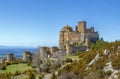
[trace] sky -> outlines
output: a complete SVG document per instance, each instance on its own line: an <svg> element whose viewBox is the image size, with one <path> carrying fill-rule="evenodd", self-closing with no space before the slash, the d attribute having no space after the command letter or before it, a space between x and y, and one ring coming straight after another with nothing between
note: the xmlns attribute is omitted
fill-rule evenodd
<svg viewBox="0 0 120 79"><path fill-rule="evenodd" d="M95 30L98 31L100 37L103 37L105 41L110 41L119 40L120 38L120 0L0 0L0 45L7 46L30 46L34 47L39 46L58 46L59 44L59 32L64 26L68 24L69 25L74 29L75 29L75 27L78 23L78 21L87 21L87 27L89 28L92 26L94 26Z"/></svg>

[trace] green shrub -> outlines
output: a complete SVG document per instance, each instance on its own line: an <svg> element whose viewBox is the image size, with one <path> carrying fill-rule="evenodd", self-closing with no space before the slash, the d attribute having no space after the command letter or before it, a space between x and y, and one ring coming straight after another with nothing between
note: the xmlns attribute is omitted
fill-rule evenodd
<svg viewBox="0 0 120 79"><path fill-rule="evenodd" d="M66 58L66 62L72 62L72 59L70 58Z"/></svg>
<svg viewBox="0 0 120 79"><path fill-rule="evenodd" d="M43 73L41 73L38 78L39 79L43 79L43 78L45 74Z"/></svg>
<svg viewBox="0 0 120 79"><path fill-rule="evenodd" d="M5 65L7 66L12 64L10 62L6 62Z"/></svg>
<svg viewBox="0 0 120 79"><path fill-rule="evenodd" d="M120 54L112 57L114 57L114 59L112 59L112 65L114 69L118 69L119 71L120 67Z"/></svg>
<svg viewBox="0 0 120 79"><path fill-rule="evenodd" d="M30 71L31 72L26 73L28 74L28 79L36 79L35 73L34 73Z"/></svg>
<svg viewBox="0 0 120 79"><path fill-rule="evenodd" d="M21 73L17 71L16 71L14 75L15 76L19 75Z"/></svg>
<svg viewBox="0 0 120 79"><path fill-rule="evenodd" d="M98 77L103 78L105 77L105 71L104 73L101 69L99 72L100 76Z"/></svg>
<svg viewBox="0 0 120 79"><path fill-rule="evenodd" d="M11 79L12 74L10 73L0 73L0 79Z"/></svg>
<svg viewBox="0 0 120 79"><path fill-rule="evenodd" d="M39 79L43 79L40 75L38 78Z"/></svg>
<svg viewBox="0 0 120 79"><path fill-rule="evenodd" d="M112 73L112 71L110 70L106 72L106 75L110 76Z"/></svg>
<svg viewBox="0 0 120 79"><path fill-rule="evenodd" d="M0 65L0 70L5 70L6 68L6 66L4 65Z"/></svg>
<svg viewBox="0 0 120 79"><path fill-rule="evenodd" d="M56 79L56 77L55 73L52 73L52 77L51 75L50 79Z"/></svg>

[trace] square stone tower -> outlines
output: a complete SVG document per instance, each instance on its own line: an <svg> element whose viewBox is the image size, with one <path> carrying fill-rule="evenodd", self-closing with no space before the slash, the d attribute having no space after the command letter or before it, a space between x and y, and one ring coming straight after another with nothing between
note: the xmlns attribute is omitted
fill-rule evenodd
<svg viewBox="0 0 120 79"><path fill-rule="evenodd" d="M81 41L85 41L85 37L86 29L86 21L79 21L78 23L77 30L76 31L80 33L81 33Z"/></svg>
<svg viewBox="0 0 120 79"><path fill-rule="evenodd" d="M78 22L77 31L83 34L86 32L86 21L80 21Z"/></svg>

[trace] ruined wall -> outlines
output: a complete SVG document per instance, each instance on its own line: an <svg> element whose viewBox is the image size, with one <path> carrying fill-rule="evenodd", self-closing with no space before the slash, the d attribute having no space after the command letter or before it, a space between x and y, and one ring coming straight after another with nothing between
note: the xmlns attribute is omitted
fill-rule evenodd
<svg viewBox="0 0 120 79"><path fill-rule="evenodd" d="M7 55L7 61L9 62L13 60L14 59L14 55L15 54L11 53Z"/></svg>
<svg viewBox="0 0 120 79"><path fill-rule="evenodd" d="M70 55L77 52L78 51L86 51L87 50L87 46L74 46L70 44L66 44L66 55Z"/></svg>
<svg viewBox="0 0 120 79"><path fill-rule="evenodd" d="M96 42L99 38L99 34L96 32L92 33L85 33L85 38L90 38L88 39L92 42Z"/></svg>
<svg viewBox="0 0 120 79"><path fill-rule="evenodd" d="M41 47L40 50L40 57L42 58L46 57L47 59L48 55L48 47Z"/></svg>
<svg viewBox="0 0 120 79"><path fill-rule="evenodd" d="M26 50L23 54L23 61L25 61L29 60L30 56L32 56L31 52L27 51Z"/></svg>
<svg viewBox="0 0 120 79"><path fill-rule="evenodd" d="M85 46L75 46L77 47L73 47L73 52L75 53L77 51L86 51L87 47Z"/></svg>
<svg viewBox="0 0 120 79"><path fill-rule="evenodd" d="M55 49L56 47L51 48L47 47L41 47L40 50L40 57L43 58L47 58L51 57L52 53L51 54L51 50L52 52L56 50Z"/></svg>
<svg viewBox="0 0 120 79"><path fill-rule="evenodd" d="M58 51L58 47L51 47L50 50L51 55L52 54L57 52Z"/></svg>

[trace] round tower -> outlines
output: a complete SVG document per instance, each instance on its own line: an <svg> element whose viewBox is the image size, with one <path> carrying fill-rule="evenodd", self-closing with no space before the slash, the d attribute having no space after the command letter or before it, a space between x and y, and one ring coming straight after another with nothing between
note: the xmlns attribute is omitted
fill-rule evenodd
<svg viewBox="0 0 120 79"><path fill-rule="evenodd" d="M30 56L31 56L31 52L27 51L26 50L23 54L23 61L27 61Z"/></svg>
<svg viewBox="0 0 120 79"><path fill-rule="evenodd" d="M7 55L7 61L9 62L13 60L14 59L14 55L15 54L11 53Z"/></svg>

